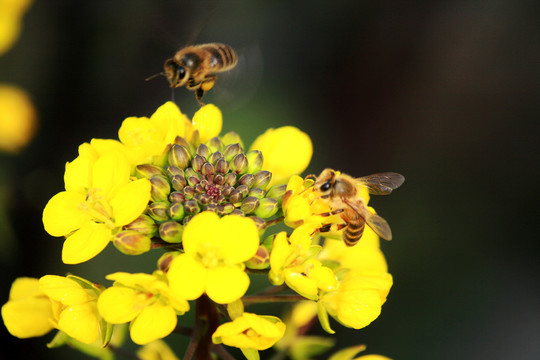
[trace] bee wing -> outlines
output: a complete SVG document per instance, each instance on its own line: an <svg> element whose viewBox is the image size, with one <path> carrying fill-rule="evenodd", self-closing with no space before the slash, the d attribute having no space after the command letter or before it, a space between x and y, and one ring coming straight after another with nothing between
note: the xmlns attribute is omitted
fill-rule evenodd
<svg viewBox="0 0 540 360"><path fill-rule="evenodd" d="M363 177L357 178L355 179L356 183L361 185L367 187L370 194L379 195L386 195L391 193L395 189L402 185L405 180L405 178L400 174L392 172L384 172L370 175Z"/></svg>
<svg viewBox="0 0 540 360"><path fill-rule="evenodd" d="M392 240L392 235L391 230L386 220L377 214L371 213L362 201L351 201L347 199L342 198L345 204L346 204L352 209L360 215L366 222L366 223L377 235L386 240Z"/></svg>

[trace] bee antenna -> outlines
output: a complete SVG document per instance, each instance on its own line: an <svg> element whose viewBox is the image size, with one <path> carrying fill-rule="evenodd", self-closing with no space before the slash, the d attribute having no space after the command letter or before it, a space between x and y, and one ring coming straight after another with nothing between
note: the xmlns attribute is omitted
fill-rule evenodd
<svg viewBox="0 0 540 360"><path fill-rule="evenodd" d="M166 74L162 72L158 73L157 73L145 79L145 81L148 81L153 79L159 76L166 76Z"/></svg>

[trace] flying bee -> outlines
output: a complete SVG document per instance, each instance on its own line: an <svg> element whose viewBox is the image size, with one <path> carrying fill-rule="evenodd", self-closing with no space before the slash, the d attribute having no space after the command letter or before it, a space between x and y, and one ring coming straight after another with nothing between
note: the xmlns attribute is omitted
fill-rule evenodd
<svg viewBox="0 0 540 360"><path fill-rule="evenodd" d="M237 56L235 52L230 46L219 43L209 43L207 44L188 46L181 49L171 58L166 60L164 66L164 72L159 74L167 77L171 88L176 88L184 86L189 90L195 91L196 98L200 105L205 105L201 100L205 93L213 87L217 79L216 73L225 72L235 67L237 63Z"/></svg>
<svg viewBox="0 0 540 360"><path fill-rule="evenodd" d="M370 212L368 208L358 193L358 186L366 187L370 194L379 195L386 195L391 193L395 189L402 185L405 180L403 176L397 173L390 172L380 173L358 178L354 178L346 174L343 174L327 168L317 177L313 186L315 192L321 194L320 198L326 199L332 211L320 215L328 216L340 214L345 224L338 224L337 229L344 229L342 233L342 238L347 246L353 246L359 241L363 234L366 223L377 235L386 240L391 240L392 236L390 227L386 221L378 215ZM322 225L320 232L331 231L332 224Z"/></svg>

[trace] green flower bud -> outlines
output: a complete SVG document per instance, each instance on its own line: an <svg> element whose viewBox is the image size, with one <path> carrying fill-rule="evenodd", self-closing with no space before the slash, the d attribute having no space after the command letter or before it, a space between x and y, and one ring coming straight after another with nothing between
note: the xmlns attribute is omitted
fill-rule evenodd
<svg viewBox="0 0 540 360"><path fill-rule="evenodd" d="M193 186L196 195L197 194L201 194L205 193L205 189L203 185L200 183L198 183Z"/></svg>
<svg viewBox="0 0 540 360"><path fill-rule="evenodd" d="M157 175L165 175L165 173L161 167L151 164L140 164L142 165L137 165L135 169L135 175L139 178L145 178L150 179L152 176Z"/></svg>
<svg viewBox="0 0 540 360"><path fill-rule="evenodd" d="M172 175L171 181L173 189L177 191L181 191L187 184L187 182L184 176L178 175L174 175L173 177Z"/></svg>
<svg viewBox="0 0 540 360"><path fill-rule="evenodd" d="M156 221L160 223L169 220L169 218L167 212L170 203L161 201L162 202L154 202L149 205L148 204L147 211L149 216Z"/></svg>
<svg viewBox="0 0 540 360"><path fill-rule="evenodd" d="M174 139L174 144L181 145L188 149L190 153L193 153L193 147L190 142L186 139L180 136L176 136L175 141Z"/></svg>
<svg viewBox="0 0 540 360"><path fill-rule="evenodd" d="M230 215L245 216L244 212L238 208L235 208L230 214Z"/></svg>
<svg viewBox="0 0 540 360"><path fill-rule="evenodd" d="M281 206L282 199L286 191L287 185L285 184L281 184L283 185L275 185L270 188L266 194L267 199L268 198L273 198L277 200Z"/></svg>
<svg viewBox="0 0 540 360"><path fill-rule="evenodd" d="M243 200L240 208L245 214L249 214L255 211L259 205L259 199L252 197L248 196Z"/></svg>
<svg viewBox="0 0 540 360"><path fill-rule="evenodd" d="M195 189L191 186L187 185L189 186L184 187L183 192L185 199L188 200L193 198L195 194Z"/></svg>
<svg viewBox="0 0 540 360"><path fill-rule="evenodd" d="M206 163L206 158L198 154L196 154L192 160L191 165L194 171L199 172L200 172L201 169L204 163Z"/></svg>
<svg viewBox="0 0 540 360"><path fill-rule="evenodd" d="M259 216L261 218L265 219L270 217L276 214L279 209L279 205L278 201L272 198L264 198L259 201L259 206L255 211L255 215Z"/></svg>
<svg viewBox="0 0 540 360"><path fill-rule="evenodd" d="M123 230L131 230L150 237L154 236L157 232L157 227L153 219L146 215L142 214L136 219L123 227Z"/></svg>
<svg viewBox="0 0 540 360"><path fill-rule="evenodd" d="M257 150L249 151L246 155L248 162L247 173L255 174L256 173L262 169L263 163L263 156L261 151Z"/></svg>
<svg viewBox="0 0 540 360"><path fill-rule="evenodd" d="M170 185L166 177L162 175L155 175L150 179L151 187L151 201L167 201L169 195L171 191Z"/></svg>
<svg viewBox="0 0 540 360"><path fill-rule="evenodd" d="M173 144L169 153L169 165L176 166L184 170L189 164L191 159L191 155L189 149L184 146L176 144Z"/></svg>
<svg viewBox="0 0 540 360"><path fill-rule="evenodd" d="M238 144L243 147L243 144L241 139L239 135L235 132L231 131L222 136L222 141L225 146L227 145L234 144Z"/></svg>
<svg viewBox="0 0 540 360"><path fill-rule="evenodd" d="M172 203L181 203L185 201L186 199L184 194L182 193L184 192L177 191L173 191L169 196L169 201Z"/></svg>
<svg viewBox="0 0 540 360"><path fill-rule="evenodd" d="M168 210L168 214L171 219L178 221L183 219L185 215L184 206L181 202L175 202L170 205L170 206Z"/></svg>
<svg viewBox="0 0 540 360"><path fill-rule="evenodd" d="M265 191L259 188L252 188L254 189L250 189L250 190L247 195L247 196L251 196L255 197L259 199L261 199L265 197Z"/></svg>
<svg viewBox="0 0 540 360"><path fill-rule="evenodd" d="M237 189L233 189L230 193L229 197L229 201L234 204L237 204L241 202L244 196L243 196L242 192Z"/></svg>
<svg viewBox="0 0 540 360"><path fill-rule="evenodd" d="M221 158L217 160L216 165L216 169L218 173L223 174L227 174L229 170L229 163L225 158Z"/></svg>
<svg viewBox="0 0 540 360"><path fill-rule="evenodd" d="M213 152L218 152L222 150L223 146L223 144L221 140L217 137L214 137L209 140L208 140L206 144L212 153Z"/></svg>
<svg viewBox="0 0 540 360"><path fill-rule="evenodd" d="M157 156L153 157L153 159L152 163L157 166L163 168L169 165L169 155L172 145L168 143L162 153Z"/></svg>
<svg viewBox="0 0 540 360"><path fill-rule="evenodd" d="M220 215L226 215L231 213L231 212L235 210L235 206L233 204L229 203L225 203L217 206L217 213Z"/></svg>
<svg viewBox="0 0 540 360"><path fill-rule="evenodd" d="M243 175L238 179L238 183L241 185L244 185L248 187L249 189L252 186L255 180L255 177L251 174L248 173Z"/></svg>
<svg viewBox="0 0 540 360"><path fill-rule="evenodd" d="M229 197L235 189L234 187L230 186L224 186L222 190L222 195L226 196L224 197Z"/></svg>
<svg viewBox="0 0 540 360"><path fill-rule="evenodd" d="M255 216L251 216L249 217L253 222L254 220L255 225L256 225L260 235L263 233L266 228L266 222L262 218Z"/></svg>
<svg viewBox="0 0 540 360"><path fill-rule="evenodd" d="M166 272L168 271L170 264L174 258L175 258L182 253L178 251L170 251L165 253L158 259L157 264L157 269Z"/></svg>
<svg viewBox="0 0 540 360"><path fill-rule="evenodd" d="M193 200L187 200L184 204L184 206L186 214L193 215L194 215L200 212L201 210L197 202L197 201Z"/></svg>
<svg viewBox="0 0 540 360"><path fill-rule="evenodd" d="M253 186L264 190L268 185L270 182L272 178L272 172L262 170L254 174L255 180Z"/></svg>
<svg viewBox="0 0 540 360"><path fill-rule="evenodd" d="M113 242L116 248L123 253L129 255L139 255L145 253L149 251L151 247L151 239L147 236L132 230L123 230L116 234L113 240Z"/></svg>
<svg viewBox="0 0 540 360"><path fill-rule="evenodd" d="M225 183L230 186L232 186L236 185L237 181L237 178L235 174L233 173L229 173L225 175Z"/></svg>
<svg viewBox="0 0 540 360"><path fill-rule="evenodd" d="M196 150L196 154L200 155L201 156L205 159L207 159L211 153L212 152L206 144L200 143Z"/></svg>
<svg viewBox="0 0 540 360"><path fill-rule="evenodd" d="M217 185L221 185L225 184L225 178L224 176L220 174L215 174L213 178L213 183Z"/></svg>
<svg viewBox="0 0 540 360"><path fill-rule="evenodd" d="M178 167L174 166L168 166L166 170L166 175L170 176L168 177L174 177L172 176L178 175L183 177L184 175L184 170Z"/></svg>
<svg viewBox="0 0 540 360"><path fill-rule="evenodd" d="M270 264L270 252L266 247L261 245L257 250L257 251L253 257L245 263L246 267L250 269L258 270L262 270L268 268Z"/></svg>
<svg viewBox="0 0 540 360"><path fill-rule="evenodd" d="M227 161L231 161L233 157L244 152L240 144L236 143L235 144L231 144L226 146L223 151L224 156Z"/></svg>
<svg viewBox="0 0 540 360"><path fill-rule="evenodd" d="M247 158L245 154L241 153L234 156L230 162L230 170L238 174L243 174L246 172L248 164Z"/></svg>
<svg viewBox="0 0 540 360"><path fill-rule="evenodd" d="M210 163L216 165L216 163L219 159L223 158L223 154L221 152L217 151L216 151L209 156L208 161Z"/></svg>
<svg viewBox="0 0 540 360"><path fill-rule="evenodd" d="M207 163L204 163L201 169L201 174L205 176L210 176L214 175L215 171L215 169L214 165L209 162L205 162Z"/></svg>
<svg viewBox="0 0 540 360"><path fill-rule="evenodd" d="M243 196L246 196L249 191L249 188L245 185L239 185L236 189L241 192Z"/></svg>
<svg viewBox="0 0 540 360"><path fill-rule="evenodd" d="M217 206L218 205L211 203L205 206L204 207L204 211L218 212L217 211Z"/></svg>
<svg viewBox="0 0 540 360"><path fill-rule="evenodd" d="M162 223L159 227L159 232L160 238L166 242L171 243L180 243L182 240L182 236L184 227L180 224L175 221L170 221Z"/></svg>
<svg viewBox="0 0 540 360"><path fill-rule="evenodd" d="M192 168L190 167L191 168L186 168L185 171L184 175L186 179L190 177L190 176L194 176L198 178L200 180L201 178L199 173Z"/></svg>
<svg viewBox="0 0 540 360"><path fill-rule="evenodd" d="M200 204L205 205L210 204L212 197L209 195L205 193L199 195L198 196L197 194L196 199Z"/></svg>

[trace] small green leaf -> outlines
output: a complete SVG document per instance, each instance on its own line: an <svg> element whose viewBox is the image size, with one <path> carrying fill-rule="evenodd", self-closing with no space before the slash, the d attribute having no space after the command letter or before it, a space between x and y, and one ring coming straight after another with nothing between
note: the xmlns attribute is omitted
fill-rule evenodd
<svg viewBox="0 0 540 360"><path fill-rule="evenodd" d="M363 345L358 345L343 349L337 352L330 357L329 360L351 360L360 352L365 350L367 346Z"/></svg>
<svg viewBox="0 0 540 360"><path fill-rule="evenodd" d="M317 301L317 310L319 321L321 325L321 326L326 332L330 334L334 334L336 332L332 330L330 326L328 314L321 301Z"/></svg>
<svg viewBox="0 0 540 360"><path fill-rule="evenodd" d="M290 355L293 360L307 360L312 358L327 351L334 346L335 340L333 339L315 336L304 336L296 339L290 348Z"/></svg>
<svg viewBox="0 0 540 360"><path fill-rule="evenodd" d="M242 353L243 353L247 360L260 360L259 352L257 350L248 348L241 348Z"/></svg>

